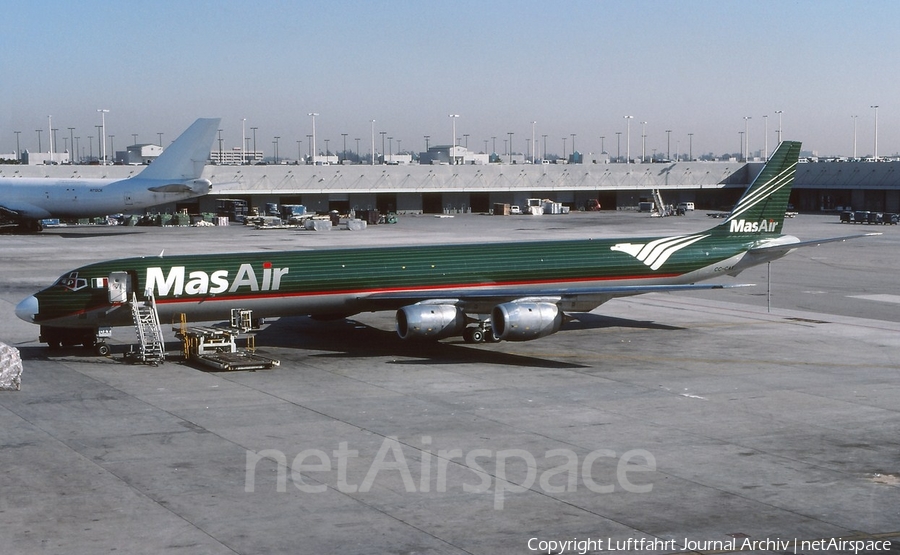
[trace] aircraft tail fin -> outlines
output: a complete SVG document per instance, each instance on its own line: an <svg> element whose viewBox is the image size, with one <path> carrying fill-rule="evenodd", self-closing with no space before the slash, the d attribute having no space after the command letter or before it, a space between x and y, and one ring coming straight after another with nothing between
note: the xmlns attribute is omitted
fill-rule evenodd
<svg viewBox="0 0 900 555"><path fill-rule="evenodd" d="M775 151L757 176L748 187L727 218L711 231L718 233L775 234L781 233L798 161L801 143L796 141L782 141Z"/></svg>
<svg viewBox="0 0 900 555"><path fill-rule="evenodd" d="M209 158L212 144L220 122L220 118L199 118L171 144L164 150L162 154L139 174L141 178L176 181L199 178L206 162Z"/></svg>

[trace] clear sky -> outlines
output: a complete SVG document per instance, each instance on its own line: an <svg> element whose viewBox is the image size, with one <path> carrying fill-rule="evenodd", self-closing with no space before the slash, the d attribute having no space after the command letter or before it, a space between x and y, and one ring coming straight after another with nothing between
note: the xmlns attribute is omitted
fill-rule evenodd
<svg viewBox="0 0 900 555"><path fill-rule="evenodd" d="M785 139L798 140L821 155L852 155L856 118L859 156L873 153L876 103L878 108L878 154L900 152L900 1L863 1L541 1L290 1L174 0L54 2L37 0L6 3L0 19L0 152L12 153L18 129L22 149L36 150L40 127L46 151L49 114L61 148L71 126L85 148L87 135L96 136L102 107L116 150L137 141L169 143L197 117L222 117L224 148L240 146L242 119L257 130L257 148L271 154L276 135L282 157L308 152L309 112L315 112L318 149L340 149L346 132L348 149L370 150L371 121L404 149L424 150L426 134L433 145L451 142L451 114L457 114L457 137L467 134L470 149L478 151L495 135L498 153L512 131L514 152L525 152L534 120L538 143L546 133L548 153L571 152L571 133L580 152L599 152L603 135L606 150L616 155L616 132L621 132L621 155L625 155L626 119L630 115L631 154L640 155L642 121L646 121L646 150L687 152L692 132L693 154L739 152L746 123L751 151L763 148L767 122L769 149L774 149L780 109Z"/></svg>

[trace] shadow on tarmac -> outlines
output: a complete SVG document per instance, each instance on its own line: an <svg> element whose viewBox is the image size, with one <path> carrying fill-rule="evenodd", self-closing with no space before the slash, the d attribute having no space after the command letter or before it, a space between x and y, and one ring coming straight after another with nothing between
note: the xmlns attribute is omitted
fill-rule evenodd
<svg viewBox="0 0 900 555"><path fill-rule="evenodd" d="M586 368L584 365L506 352L494 348L495 343L467 344L459 338L441 341L414 341L400 339L394 331L386 331L352 320L319 321L304 317L286 317L273 322L257 335L257 347L267 346L328 352L309 355L313 357L332 358L357 358L401 356L427 360L434 364L490 364L542 368ZM678 330L683 328L591 314L579 314L578 319L565 324L562 331L621 327L664 330ZM391 364L421 364L416 360L394 360Z"/></svg>
<svg viewBox="0 0 900 555"><path fill-rule="evenodd" d="M272 320L256 334L256 347L263 350L267 347L311 351L310 358L353 358L406 357L420 360L391 360L390 364L421 364L422 358L432 364L486 364L540 368L586 368L584 365L513 353L498 349L494 343L468 344L458 337L441 341L421 340L402 340L394 332L381 329L350 319L322 321L306 317L284 317ZM574 319L564 324L561 333L568 331L617 328L677 331L686 328L588 313L577 313ZM84 359L98 356L92 350L77 345L53 349L29 341L28 344L16 345L23 360L46 360L68 358ZM111 344L112 353L107 359L123 361L123 354L133 347L127 344ZM180 342L170 341L166 343L166 353L179 353L183 347Z"/></svg>

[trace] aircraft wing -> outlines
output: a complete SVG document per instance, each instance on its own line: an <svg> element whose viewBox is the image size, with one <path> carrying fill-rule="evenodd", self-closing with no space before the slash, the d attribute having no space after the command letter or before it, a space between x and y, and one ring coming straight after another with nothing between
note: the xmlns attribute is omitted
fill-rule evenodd
<svg viewBox="0 0 900 555"><path fill-rule="evenodd" d="M14 219L31 218L51 218L50 212L38 206L31 204L13 200L12 201L4 200L0 206L0 216Z"/></svg>
<svg viewBox="0 0 900 555"><path fill-rule="evenodd" d="M586 287L506 287L470 289L446 289L373 293L364 297L366 300L385 307L398 306L423 302L462 305L469 311L487 313L495 304L519 300L541 300L578 308L565 308L569 310L590 310L613 298L655 292L668 292L721 289L752 286L755 284L706 284L655 285L618 285Z"/></svg>

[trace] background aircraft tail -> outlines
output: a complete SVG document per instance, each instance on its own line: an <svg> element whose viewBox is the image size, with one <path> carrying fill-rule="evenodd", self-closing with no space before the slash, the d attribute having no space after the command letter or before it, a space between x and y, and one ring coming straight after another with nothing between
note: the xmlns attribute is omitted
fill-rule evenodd
<svg viewBox="0 0 900 555"><path fill-rule="evenodd" d="M143 179L168 180L178 181L199 178L210 155L212 143L219 126L220 118L199 118L171 144L164 149L163 153L138 175Z"/></svg>
<svg viewBox="0 0 900 555"><path fill-rule="evenodd" d="M758 234L762 233L777 234L781 233L798 161L801 143L796 141L783 141L772 155L761 171L749 186L723 223L713 228L714 232Z"/></svg>

